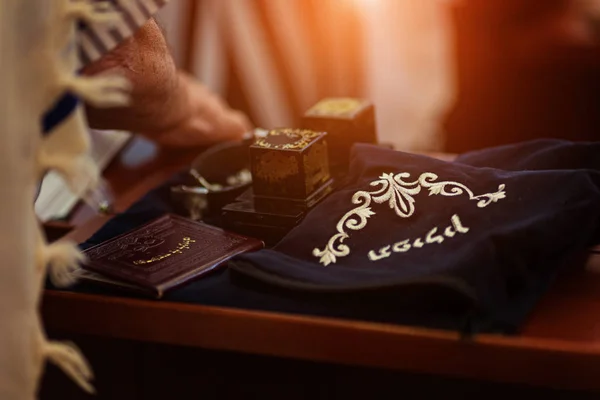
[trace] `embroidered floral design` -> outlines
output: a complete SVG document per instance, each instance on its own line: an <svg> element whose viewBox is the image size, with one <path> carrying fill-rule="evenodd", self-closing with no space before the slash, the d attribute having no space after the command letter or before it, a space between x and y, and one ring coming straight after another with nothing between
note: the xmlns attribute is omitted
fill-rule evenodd
<svg viewBox="0 0 600 400"><path fill-rule="evenodd" d="M350 237L349 231L358 231L363 229L367 224L369 218L376 214L371 208L371 203L380 204L386 203L400 218L410 218L415 212L415 195L419 194L423 189L428 189L429 196L438 195L450 197L462 195L466 193L471 201L477 201L477 207L483 208L506 197L504 184L499 185L498 192L476 195L467 187L461 183L450 181L437 182L438 176L433 173L422 173L416 181L409 182L410 174L405 172L400 174L385 173L377 180L370 183L370 186L381 187L373 191L358 191L352 196L352 201L357 207L345 214L336 225L337 234L331 237L326 247L322 250L316 247L313 251L313 256L319 257L319 262L325 266L336 263L337 259L350 254L350 247L343 242Z"/></svg>

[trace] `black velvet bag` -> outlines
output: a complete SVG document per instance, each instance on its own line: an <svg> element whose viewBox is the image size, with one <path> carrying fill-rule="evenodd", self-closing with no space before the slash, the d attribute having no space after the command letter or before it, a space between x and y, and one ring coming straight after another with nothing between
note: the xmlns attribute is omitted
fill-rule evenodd
<svg viewBox="0 0 600 400"><path fill-rule="evenodd" d="M289 291L311 294L334 294L345 299L347 308L365 303L401 313L411 309L434 310L438 316L444 305L453 304L469 319L471 328L477 331L515 332L562 265L600 241L600 144L544 140L480 151L462 156L455 162L445 162L422 156L398 152L367 145L357 145L354 149L348 183L318 206L288 235L274 248L238 257L230 265L234 272L251 280ZM375 297L386 301L372 303Z"/></svg>

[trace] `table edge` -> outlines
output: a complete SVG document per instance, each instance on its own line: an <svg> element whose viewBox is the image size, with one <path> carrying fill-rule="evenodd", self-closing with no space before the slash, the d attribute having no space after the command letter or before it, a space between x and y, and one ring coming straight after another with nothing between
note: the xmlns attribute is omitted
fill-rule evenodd
<svg viewBox="0 0 600 400"><path fill-rule="evenodd" d="M513 336L481 335L469 340L461 339L457 333L388 324L199 305L83 294L47 290L44 297L43 315L48 330L172 345L186 346L347 365L354 365L504 382L527 384L577 390L600 390L600 382L592 371L600 371L600 346L591 343Z"/></svg>

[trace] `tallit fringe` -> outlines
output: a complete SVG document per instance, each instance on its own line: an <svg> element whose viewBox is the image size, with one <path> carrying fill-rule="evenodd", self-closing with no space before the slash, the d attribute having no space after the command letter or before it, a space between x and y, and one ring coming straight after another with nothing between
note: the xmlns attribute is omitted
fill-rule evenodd
<svg viewBox="0 0 600 400"><path fill-rule="evenodd" d="M80 20L93 23L112 23L118 16L112 8L109 1L74 0L57 0L53 4L53 15L58 18L52 23L53 27L47 38L47 49L53 56L52 78L47 88L48 97L52 99L69 91L95 107L116 107L129 105L131 85L123 76L109 75L94 77L78 77L75 72L77 67L75 28L76 22ZM55 128L57 136L53 137L53 132L43 139L37 154L37 165L40 178L49 170L54 170L63 176L70 189L75 195L82 197L95 189L101 181L99 168L89 155L89 135L82 104L80 104L64 123ZM40 228L37 243L36 259L41 288L46 272L55 285L61 287L67 286L75 282L72 273L85 258L74 243L64 242L48 244ZM40 323L38 345L44 359L58 366L86 392L93 394L95 390L90 382L93 378L92 369L79 350L74 344L49 341L46 337Z"/></svg>
<svg viewBox="0 0 600 400"><path fill-rule="evenodd" d="M75 283L75 279L72 273L79 268L80 263L85 262L86 258L79 250L75 243L69 242L58 242L45 246L43 250L45 262L48 269L48 275L51 281L55 286L63 288L71 285Z"/></svg>
<svg viewBox="0 0 600 400"><path fill-rule="evenodd" d="M74 71L76 65L69 65L70 58L66 57L67 63L58 73L60 89L65 92L70 92L80 97L90 104L98 108L109 107L123 107L130 104L131 83L126 77L116 74L105 74L101 76L91 77L78 76ZM65 21L71 25L82 20L90 24L105 24L109 26L120 20L120 15L114 8L110 1L83 1L61 0L59 13ZM64 37L58 42L66 41L61 44L66 46L71 38Z"/></svg>
<svg viewBox="0 0 600 400"><path fill-rule="evenodd" d="M79 266L79 264L86 261L86 257L80 251L75 243L67 241L60 241L50 244L47 243L45 236L41 227L38 227L37 233L36 254L36 272L38 275L38 283L41 291L43 290L45 277L48 275L51 281L55 286L63 288L71 285L76 282L72 274Z"/></svg>
<svg viewBox="0 0 600 400"><path fill-rule="evenodd" d="M43 345L43 354L47 361L51 362L57 366L86 392L91 394L95 394L95 389L90 382L94 377L93 370L76 345L69 342L60 342L46 341Z"/></svg>
<svg viewBox="0 0 600 400"><path fill-rule="evenodd" d="M80 0L76 1L68 0L63 0L60 4L61 9L60 11L64 17L71 20L71 22L75 21L82 20L90 24L97 23L105 23L110 24L119 20L120 16L110 0ZM126 2L132 0L125 0Z"/></svg>
<svg viewBox="0 0 600 400"><path fill-rule="evenodd" d="M83 107L78 106L67 118L58 125L52 129L51 133L42 138L41 145L44 152L50 154L55 153L59 153L67 155L72 155L87 154L91 149L91 139L88 133L85 111Z"/></svg>
<svg viewBox="0 0 600 400"><path fill-rule="evenodd" d="M86 153L78 155L58 152L52 153L45 152L43 147L38 155L38 169L42 178L48 170L53 170L61 175L70 190L76 195L81 195L88 190L92 189L97 186L100 180L100 171L91 156Z"/></svg>
<svg viewBox="0 0 600 400"><path fill-rule="evenodd" d="M87 77L75 76L67 74L61 78L61 89L66 92L70 92L75 94L83 99L91 105L98 108L119 107L127 107L130 103L131 82L125 77L117 74L107 74L95 77Z"/></svg>
<svg viewBox="0 0 600 400"><path fill-rule="evenodd" d="M64 179L72 193L79 197L83 196L86 192L95 188L98 184L100 180L100 172L98 167L91 158L87 154L75 156L67 154L51 154L45 153L42 148L38 158L38 163L40 170L45 171L50 170L54 170L60 174Z"/></svg>

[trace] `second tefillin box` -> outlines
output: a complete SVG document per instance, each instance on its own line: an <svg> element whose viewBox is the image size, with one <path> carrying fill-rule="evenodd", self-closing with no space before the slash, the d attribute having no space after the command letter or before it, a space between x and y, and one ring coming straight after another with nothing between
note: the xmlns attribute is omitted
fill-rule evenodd
<svg viewBox="0 0 600 400"><path fill-rule="evenodd" d="M238 198L237 202L230 204L223 209L223 218L226 228L247 235L261 238L269 245L275 243L302 220L305 214L333 190L333 180L330 173L327 143L327 134L305 129L286 129L271 130L265 136L258 139L249 147L249 153L252 178L252 188Z"/></svg>
<svg viewBox="0 0 600 400"><path fill-rule="evenodd" d="M334 175L344 175L348 168L351 148L356 143L378 144L374 104L366 100L354 98L327 98L318 102L305 113L302 120L302 127L314 131L327 132L327 139L331 170Z"/></svg>

